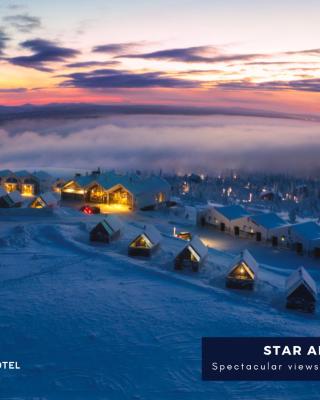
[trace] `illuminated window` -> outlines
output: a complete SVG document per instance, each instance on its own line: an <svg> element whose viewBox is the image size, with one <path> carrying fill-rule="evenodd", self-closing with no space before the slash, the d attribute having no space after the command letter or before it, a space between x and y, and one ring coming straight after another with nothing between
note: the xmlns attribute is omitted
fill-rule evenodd
<svg viewBox="0 0 320 400"><path fill-rule="evenodd" d="M146 235L142 234L143 235L139 235L130 245L130 247L137 248L152 248L152 244L150 240L148 239Z"/></svg>

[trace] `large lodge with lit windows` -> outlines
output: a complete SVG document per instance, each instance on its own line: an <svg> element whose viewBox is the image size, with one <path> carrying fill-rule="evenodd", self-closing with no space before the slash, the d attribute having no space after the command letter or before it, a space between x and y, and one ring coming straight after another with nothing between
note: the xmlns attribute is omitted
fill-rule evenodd
<svg viewBox="0 0 320 400"><path fill-rule="evenodd" d="M126 174L122 175L111 171L102 174L99 170L87 175L77 175L71 180L66 183L61 189L61 196L62 200L73 200L92 203L121 206L129 210L154 208L164 204L169 201L171 189L167 181L161 177L153 175L146 177L136 174Z"/></svg>
<svg viewBox="0 0 320 400"><path fill-rule="evenodd" d="M22 195L27 197L29 196L33 196L37 195L40 191L40 180L37 176L32 174L27 171L23 170L15 172L8 170L2 170L0 173L0 185L7 193L11 193L17 191L19 191Z"/></svg>

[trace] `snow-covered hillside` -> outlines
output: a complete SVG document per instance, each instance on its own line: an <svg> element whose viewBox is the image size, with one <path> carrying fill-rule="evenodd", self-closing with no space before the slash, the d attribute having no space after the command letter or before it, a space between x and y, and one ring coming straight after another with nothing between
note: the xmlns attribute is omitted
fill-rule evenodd
<svg viewBox="0 0 320 400"><path fill-rule="evenodd" d="M173 257L186 243L170 236L173 226L166 217L158 218L155 213L122 216L126 221L124 233L118 241L108 245L94 245L88 241L88 232L102 216L86 216L75 211L62 208L50 216L0 217L0 359L18 360L22 367L21 371L2 371L0 375L0 397L31 398L123 399L151 400L266 399L319 399L320 382L201 382L201 336L320 336L319 311L312 315L286 311L284 307L284 281L298 262L294 255L279 256L278 260L286 260L282 266L280 262L268 266L268 253L274 261L276 257L269 249L257 250L258 262L263 262L257 287L253 293L226 290L224 278L232 255L228 248L223 251L210 248L207 262L199 274L173 271ZM161 249L149 260L127 258L127 246L146 222L153 222L164 235ZM320 274L312 262L309 273L319 282Z"/></svg>

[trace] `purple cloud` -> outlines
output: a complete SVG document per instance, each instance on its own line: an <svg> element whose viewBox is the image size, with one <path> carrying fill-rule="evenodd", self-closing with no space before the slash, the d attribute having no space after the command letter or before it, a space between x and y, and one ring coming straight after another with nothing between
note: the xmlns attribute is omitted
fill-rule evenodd
<svg viewBox="0 0 320 400"><path fill-rule="evenodd" d="M102 69L83 73L75 73L67 75L67 80L63 82L61 86L68 87L75 87L95 89L114 88L146 88L155 87L178 88L190 88L199 86L199 83L189 80L179 79L173 78L158 72L153 72L139 73L127 71L123 71L114 69Z"/></svg>
<svg viewBox="0 0 320 400"><path fill-rule="evenodd" d="M37 69L43 71L52 71L52 69L46 66L46 63L55 62L62 62L70 58L74 57L80 53L79 51L71 48L63 47L57 45L51 41L40 39L33 39L21 43L21 47L25 49L29 50L33 52L33 54L28 56L20 56L7 59L10 63L24 67Z"/></svg>

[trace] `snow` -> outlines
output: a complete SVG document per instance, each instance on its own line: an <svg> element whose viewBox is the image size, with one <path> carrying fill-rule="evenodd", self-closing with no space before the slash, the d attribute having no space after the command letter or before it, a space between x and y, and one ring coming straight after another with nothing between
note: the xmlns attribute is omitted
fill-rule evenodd
<svg viewBox="0 0 320 400"><path fill-rule="evenodd" d="M301 258L290 252L281 252L254 244L253 251L260 264L259 281L253 293L225 289L225 277L237 246L248 246L247 241L237 241L228 235L220 236L226 245L224 250L210 248L203 268L196 274L189 271L175 272L173 266L174 255L187 243L171 236L170 216L158 212L127 214L123 217L125 228L120 239L108 245L92 244L89 240L90 227L102 218L98 215L87 216L73 209L57 208L52 215L0 216L0 316L1 359L18 360L23 368L19 371L0 371L1 396L5 398L49 398L169 400L247 399L272 400L284 399L297 400L319 399L320 382L308 382L308 387L302 382L201 382L201 336L319 336L319 311L312 315L285 310L285 281ZM162 235L163 244L150 260L127 257L127 247L133 236L137 236L147 224L153 224ZM320 277L320 270L311 261L309 271L318 284ZM201 238L210 233L193 228Z"/></svg>
<svg viewBox="0 0 320 400"><path fill-rule="evenodd" d="M243 261L252 271L253 272L255 277L257 276L259 268L259 265L250 252L246 249L234 258L231 264L229 273L231 273L239 264L239 263Z"/></svg>
<svg viewBox="0 0 320 400"><path fill-rule="evenodd" d="M308 240L316 240L320 239L320 227L317 223L310 221L293 225L291 229L299 236Z"/></svg>
<svg viewBox="0 0 320 400"><path fill-rule="evenodd" d="M277 215L278 214L272 213L261 213L263 214L254 215L249 218L257 224L267 229L272 229L277 228L288 225L289 224Z"/></svg>
<svg viewBox="0 0 320 400"><path fill-rule="evenodd" d="M243 207L236 205L231 205L229 206L221 207L217 207L216 210L221 214L231 221L232 220L238 219L247 216L249 216L249 214Z"/></svg>
<svg viewBox="0 0 320 400"><path fill-rule="evenodd" d="M121 230L123 226L123 224L120 218L115 215L110 215L112 214L108 215L107 215L104 220L109 227L110 227L113 232L117 232Z"/></svg>
<svg viewBox="0 0 320 400"><path fill-rule="evenodd" d="M1 186L0 188L0 197L2 197L6 195L7 193Z"/></svg>
<svg viewBox="0 0 320 400"><path fill-rule="evenodd" d="M162 239L161 233L159 232L157 228L152 225L146 225L144 228L144 232L143 232L153 245L155 245L159 244Z"/></svg>
<svg viewBox="0 0 320 400"><path fill-rule="evenodd" d="M193 249L202 259L206 257L208 252L208 250L207 248L197 235L195 235L191 238L193 239L188 243L186 247L192 247Z"/></svg>
<svg viewBox="0 0 320 400"><path fill-rule="evenodd" d="M307 271L302 266L295 271L291 274L287 280L286 285L287 295L293 294L292 293L302 284L304 285L311 290L314 297L315 299L317 296L317 289L316 284L315 282Z"/></svg>
<svg viewBox="0 0 320 400"><path fill-rule="evenodd" d="M52 206L56 206L58 204L58 200L52 192L47 192L40 194L40 196L39 196L47 206L51 207Z"/></svg>
<svg viewBox="0 0 320 400"><path fill-rule="evenodd" d="M11 199L13 203L19 203L23 201L23 199L19 191L14 191L9 193L8 194L9 198Z"/></svg>

